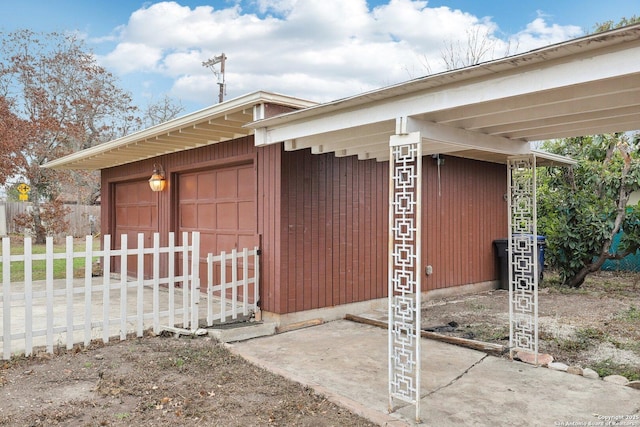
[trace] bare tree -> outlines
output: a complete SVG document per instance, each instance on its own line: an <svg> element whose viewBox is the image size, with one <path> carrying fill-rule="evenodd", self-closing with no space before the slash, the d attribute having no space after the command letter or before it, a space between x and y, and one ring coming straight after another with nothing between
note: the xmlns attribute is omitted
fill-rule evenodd
<svg viewBox="0 0 640 427"><path fill-rule="evenodd" d="M25 143L15 152L19 169L17 173L27 181L31 188L30 199L33 203L33 228L37 242L43 242L46 234L40 216L40 204L55 200L65 187L73 186L75 195L86 189L92 194L92 187L100 186L95 175L63 173L39 167L47 161L109 140L118 135L123 135L140 124L140 120L136 116L137 108L132 104L130 95L118 87L114 76L96 63L94 56L87 50L82 41L73 35L53 33L38 34L28 30L21 30L11 33L1 33L0 56L0 97L6 99L12 113L22 121L20 134Z"/></svg>
<svg viewBox="0 0 640 427"><path fill-rule="evenodd" d="M441 52L441 58L445 65L447 70L457 69L468 66L476 65L482 62L500 57L505 57L509 55L511 50L511 42L508 41L503 52L497 54L496 50L499 46L501 41L491 35L487 27L476 26L467 30L465 39L451 40L445 42L443 50Z"/></svg>
<svg viewBox="0 0 640 427"><path fill-rule="evenodd" d="M166 94L163 98L155 102L149 103L144 115L144 124L149 127L168 121L175 118L184 111L184 108L180 102L176 102L167 95Z"/></svg>

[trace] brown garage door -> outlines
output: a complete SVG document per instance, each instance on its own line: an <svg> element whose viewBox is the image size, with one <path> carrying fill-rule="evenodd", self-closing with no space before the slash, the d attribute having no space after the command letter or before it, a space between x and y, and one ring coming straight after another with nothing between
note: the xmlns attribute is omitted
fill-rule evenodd
<svg viewBox="0 0 640 427"><path fill-rule="evenodd" d="M113 245L116 249L120 249L120 235L127 234L129 248L137 248L138 233L143 233L145 237L145 247L151 247L153 243L153 233L158 232L158 215L157 194L151 191L147 180L114 184L115 200L114 228ZM131 255L128 259L128 273L134 275L137 269L136 257ZM144 273L147 278L152 274L151 255L146 255L145 260L145 266ZM120 265L116 265L116 271L120 271Z"/></svg>
<svg viewBox="0 0 640 427"><path fill-rule="evenodd" d="M181 236L182 232L200 231L201 241L201 262L200 274L204 284L206 277L206 257L208 253L218 254L223 251L229 252L233 249L254 248L258 243L256 232L257 228L256 211L256 181L253 163L235 166L181 174L178 183L178 230Z"/></svg>

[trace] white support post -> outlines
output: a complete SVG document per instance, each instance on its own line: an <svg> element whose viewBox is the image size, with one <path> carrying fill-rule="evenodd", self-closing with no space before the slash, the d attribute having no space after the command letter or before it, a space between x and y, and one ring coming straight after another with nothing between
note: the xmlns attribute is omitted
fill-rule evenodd
<svg viewBox="0 0 640 427"><path fill-rule="evenodd" d="M512 157L508 161L507 177L508 183L508 260L510 333L509 344L511 359L516 351L533 352L536 366L538 362L538 303L539 255L537 233L536 187L536 159L534 155Z"/></svg>
<svg viewBox="0 0 640 427"><path fill-rule="evenodd" d="M392 135L390 140L389 227L388 332L389 354L389 412L394 411L393 398L415 405L416 421L420 422L420 372L421 368L420 345L421 330L420 326L421 308L421 218L422 168L421 137L419 132ZM399 120L397 126L398 133L405 131L406 120Z"/></svg>

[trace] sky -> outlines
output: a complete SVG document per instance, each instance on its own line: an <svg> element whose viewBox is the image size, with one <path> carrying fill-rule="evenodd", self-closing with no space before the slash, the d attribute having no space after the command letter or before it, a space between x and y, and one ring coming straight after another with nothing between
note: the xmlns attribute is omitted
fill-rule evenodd
<svg viewBox="0 0 640 427"><path fill-rule="evenodd" d="M208 0L146 1L132 0L22 0L2 3L0 7L0 32L28 29L38 32L74 32L84 39L88 48L95 53L97 62L115 75L124 89L131 92L137 105L142 108L167 96L179 102L187 113L218 103L219 66L205 67L201 63L223 53L227 56L225 101L260 89L320 102L338 99L445 70L443 56L451 47L466 46L468 35L478 35L489 43L485 60L526 51L581 36L594 29L594 24L640 14L640 0L532 0L524 1L488 0Z"/></svg>

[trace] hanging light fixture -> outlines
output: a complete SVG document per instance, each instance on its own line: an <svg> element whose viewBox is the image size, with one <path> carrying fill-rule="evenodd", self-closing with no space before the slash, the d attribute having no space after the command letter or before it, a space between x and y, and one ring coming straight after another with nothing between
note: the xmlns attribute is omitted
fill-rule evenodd
<svg viewBox="0 0 640 427"><path fill-rule="evenodd" d="M152 175L149 180L149 184L152 191L157 192L163 191L166 185L165 173L162 167L154 163L154 170Z"/></svg>

